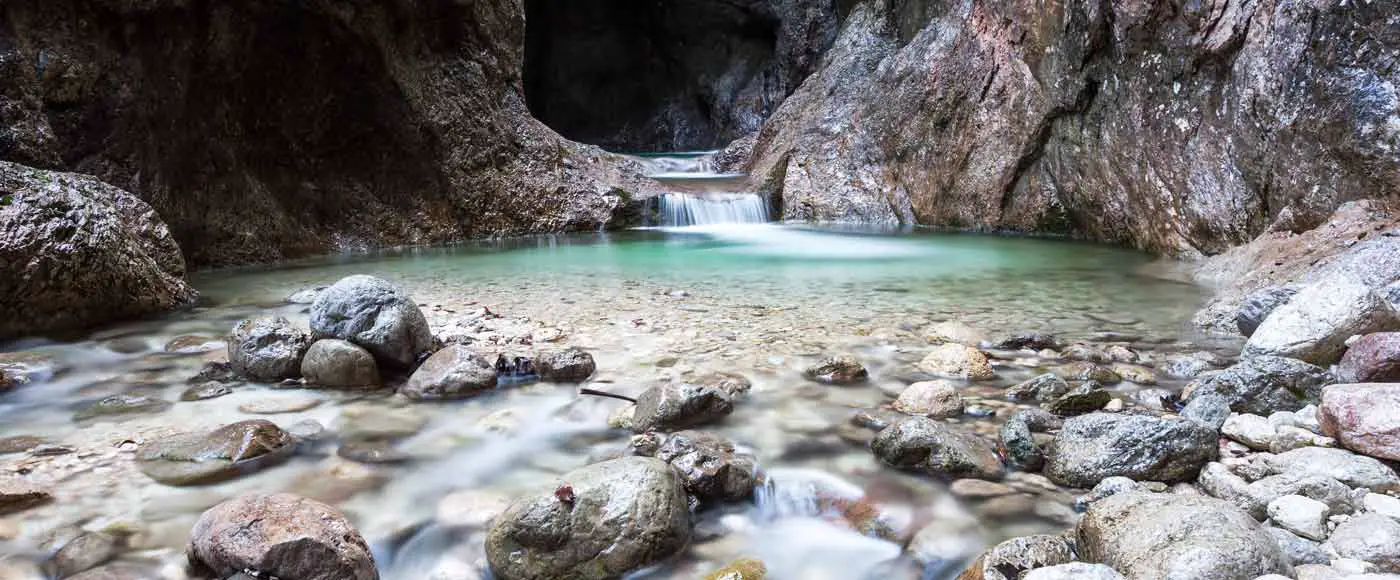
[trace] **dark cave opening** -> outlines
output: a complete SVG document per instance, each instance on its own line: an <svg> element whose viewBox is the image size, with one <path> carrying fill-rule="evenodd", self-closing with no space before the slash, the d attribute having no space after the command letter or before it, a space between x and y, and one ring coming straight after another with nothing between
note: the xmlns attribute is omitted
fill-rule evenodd
<svg viewBox="0 0 1400 580"><path fill-rule="evenodd" d="M718 2L711 0L526 0L527 31L524 80L527 103L535 116L567 138L618 151L668 151L713 149L755 130L814 67L818 56L835 32L835 8L786 11L785 0Z"/></svg>

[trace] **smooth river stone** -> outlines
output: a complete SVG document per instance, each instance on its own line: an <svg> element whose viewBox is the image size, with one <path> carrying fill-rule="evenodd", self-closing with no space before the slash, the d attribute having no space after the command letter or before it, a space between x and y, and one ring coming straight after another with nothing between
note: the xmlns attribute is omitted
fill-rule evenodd
<svg viewBox="0 0 1400 580"><path fill-rule="evenodd" d="M225 426L208 433L190 433L151 441L141 447L136 456L137 466L143 473L155 480L169 485L193 485L218 482L274 465L288 458L296 448L294 438L271 422L264 420L249 420Z"/></svg>

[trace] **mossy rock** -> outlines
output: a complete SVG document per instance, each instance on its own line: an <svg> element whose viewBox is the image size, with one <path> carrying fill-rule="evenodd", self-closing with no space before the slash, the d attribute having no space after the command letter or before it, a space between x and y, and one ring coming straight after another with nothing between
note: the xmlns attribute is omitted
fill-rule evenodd
<svg viewBox="0 0 1400 580"><path fill-rule="evenodd" d="M763 580L766 576L766 567L762 561L751 558L742 558L705 576L703 580Z"/></svg>

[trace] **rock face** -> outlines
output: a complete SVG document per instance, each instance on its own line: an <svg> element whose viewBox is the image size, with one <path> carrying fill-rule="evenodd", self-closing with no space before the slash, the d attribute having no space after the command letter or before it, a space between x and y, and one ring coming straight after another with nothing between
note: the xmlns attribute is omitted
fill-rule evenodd
<svg viewBox="0 0 1400 580"><path fill-rule="evenodd" d="M7 6L7 25L0 34L0 158L28 165L88 172L153 204L193 263L200 266L269 261L375 245L421 244L497 234L597 229L614 221L629 198L651 191L628 162L595 148L570 143L530 117L522 93L526 31L524 3L504 0L463 3L256 2L230 12L224 6L179 0L159 3L125 0L104 4L97 19L83 1L64 0ZM806 38L800 25L792 35Z"/></svg>
<svg viewBox="0 0 1400 580"><path fill-rule="evenodd" d="M1189 578L1201 580L1252 580L1264 574L1286 574L1291 571L1287 559L1271 536L1249 515L1227 502L1201 496L1130 492L1114 495L1093 503L1077 527L1077 547L1082 560L1106 564L1134 580L1169 580Z"/></svg>
<svg viewBox="0 0 1400 580"><path fill-rule="evenodd" d="M1346 349L1346 341L1354 335L1393 330L1400 327L1400 320L1384 299L1371 287L1360 281L1344 277L1320 281L1304 288L1289 302L1274 310L1249 339L1244 348L1244 355L1265 355L1284 356L1322 365L1336 362Z"/></svg>
<svg viewBox="0 0 1400 580"><path fill-rule="evenodd" d="M1316 402L1323 386L1334 382L1331 373L1324 369L1295 359L1271 356L1256 356L1244 360L1220 372L1199 380L1191 385L1190 393L1185 400L1189 404L1202 397L1222 397L1233 411L1267 416L1276 411L1296 411L1311 402Z"/></svg>
<svg viewBox="0 0 1400 580"><path fill-rule="evenodd" d="M993 446L975 435L924 417L910 417L895 423L880 431L871 444L872 450L881 461L896 468L920 471L936 476L949 478L970 477L999 480L1004 474L1004 467Z"/></svg>
<svg viewBox="0 0 1400 580"><path fill-rule="evenodd" d="M495 577L505 580L602 580L619 578L629 572L666 559L687 546L691 535L686 495L680 478L668 464L654 458L628 457L590 465L567 474L541 491L518 499L494 521L486 540L487 557Z"/></svg>
<svg viewBox="0 0 1400 580"><path fill-rule="evenodd" d="M1046 475L1054 482L1071 487L1090 488L1106 477L1121 476L1133 479L1171 483L1194 480L1199 470L1217 455L1217 434L1214 430L1189 420L1103 413L1093 413L1068 419L1048 450Z"/></svg>
<svg viewBox="0 0 1400 580"><path fill-rule="evenodd" d="M1369 456L1400 462L1400 383L1361 384L1333 385L1324 389L1319 417L1324 433L1336 439L1344 447Z"/></svg>
<svg viewBox="0 0 1400 580"><path fill-rule="evenodd" d="M337 339L321 339L312 344L303 358L300 370L304 379L311 385L337 389L357 389L378 387L381 382L379 371L372 354L351 342Z"/></svg>
<svg viewBox="0 0 1400 580"><path fill-rule="evenodd" d="M311 329L317 338L337 338L357 344L372 353L381 364L392 367L405 368L413 364L420 354L432 348L434 340L425 317L411 298L385 280L366 275L353 275L338 281L318 297L311 307Z"/></svg>
<svg viewBox="0 0 1400 580"><path fill-rule="evenodd" d="M375 580L379 577L369 548L357 530L337 511L319 502L289 494L262 495L255 494L238 497L224 502L205 512L194 525L186 551L191 567L222 579L250 570L258 577L268 576L304 580Z"/></svg>
<svg viewBox="0 0 1400 580"><path fill-rule="evenodd" d="M468 398L481 392L495 388L497 384L497 377L494 365L461 345L449 345L431 356L420 366L400 389L400 393L414 400L436 400Z"/></svg>
<svg viewBox="0 0 1400 580"><path fill-rule="evenodd" d="M1393 51L1400 43L1390 32L1391 7L1302 6L1280 0L1200 3L1181 10L1159 10L1140 2L1042 4L1031 0L1003 2L866 3L853 7L821 68L778 108L754 142L750 174L762 177L766 190L781 197L784 219L893 221L965 228L1062 232L1170 253L1211 254L1252 238L1284 212L1294 228L1358 195L1393 196L1400 188L1400 177L1388 169L1400 160L1394 136L1372 137L1371 126L1396 114L1395 71L1368 58L1369 50ZM1306 110L1347 111L1336 118L1296 122ZM1337 57L1324 62L1309 57L1315 50ZM1364 50L1353 39L1375 39ZM1226 103L1254 103L1248 107L1216 107Z"/></svg>
<svg viewBox="0 0 1400 580"><path fill-rule="evenodd" d="M267 420L251 420L232 424L207 433L194 433L153 440L142 446L136 455L137 467L152 479L170 485L191 485L212 483L256 471L286 460L295 449L295 441L291 435Z"/></svg>
<svg viewBox="0 0 1400 580"><path fill-rule="evenodd" d="M74 333L94 326L169 311L191 303L197 294L183 279L186 264L170 231L150 206L131 194L86 175L45 171L6 162L5 145L0 145L0 294L6 297L0 309L0 341L34 335ZM0 116L0 143L5 143L5 119Z"/></svg>
<svg viewBox="0 0 1400 580"><path fill-rule="evenodd" d="M1385 332L1365 335L1350 345L1339 363L1337 373L1340 380L1348 382L1400 382L1400 332Z"/></svg>
<svg viewBox="0 0 1400 580"><path fill-rule="evenodd" d="M303 358L311 343L309 335L304 331L293 326L285 317L259 317L240 321L233 329L229 337L227 349L232 371L237 375L253 381L266 382L275 382L299 376Z"/></svg>

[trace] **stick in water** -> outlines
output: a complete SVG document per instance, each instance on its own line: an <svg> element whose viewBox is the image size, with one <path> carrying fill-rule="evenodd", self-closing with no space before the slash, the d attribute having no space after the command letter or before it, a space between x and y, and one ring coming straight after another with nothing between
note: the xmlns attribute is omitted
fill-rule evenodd
<svg viewBox="0 0 1400 580"><path fill-rule="evenodd" d="M579 392L583 395L588 395L599 396L623 400L636 404L636 399L621 395L597 390L589 388L581 388Z"/></svg>

